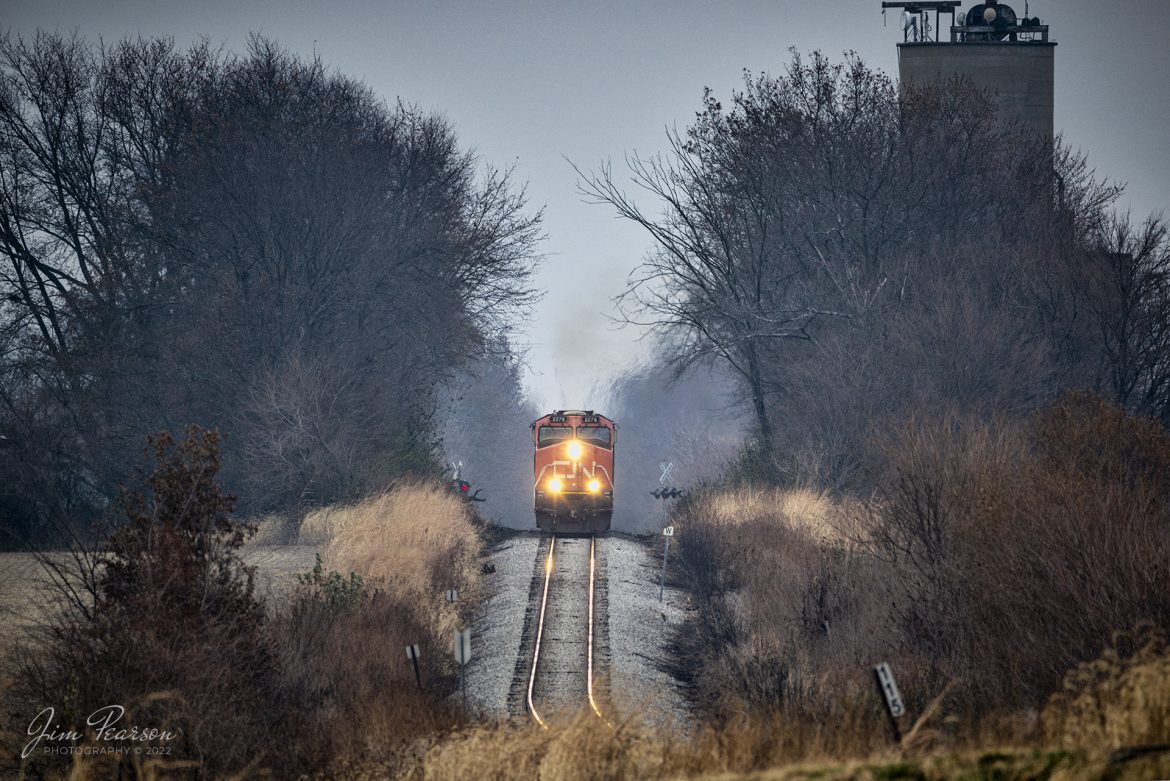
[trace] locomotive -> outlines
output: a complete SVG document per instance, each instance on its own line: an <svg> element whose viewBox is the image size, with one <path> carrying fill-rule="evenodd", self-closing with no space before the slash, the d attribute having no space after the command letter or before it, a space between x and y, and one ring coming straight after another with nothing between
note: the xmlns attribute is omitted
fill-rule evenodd
<svg viewBox="0 0 1170 781"><path fill-rule="evenodd" d="M614 456L616 425L612 420L591 410L557 410L538 419L532 424L534 451L534 512L537 529L564 533L599 533L609 530L612 516L614 493Z"/></svg>

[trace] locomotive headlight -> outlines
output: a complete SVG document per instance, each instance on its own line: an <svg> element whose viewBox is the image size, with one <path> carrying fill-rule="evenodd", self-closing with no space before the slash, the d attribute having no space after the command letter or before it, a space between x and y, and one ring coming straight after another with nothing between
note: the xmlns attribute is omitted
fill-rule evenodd
<svg viewBox="0 0 1170 781"><path fill-rule="evenodd" d="M547 486L550 492L556 493L560 492L562 488L562 481L558 478L553 478L548 481Z"/></svg>
<svg viewBox="0 0 1170 781"><path fill-rule="evenodd" d="M597 493L600 491L601 485L600 481L597 479L591 479L588 483L588 490L592 493Z"/></svg>
<svg viewBox="0 0 1170 781"><path fill-rule="evenodd" d="M568 456L575 461L581 457L583 450L580 442L573 440L568 443L567 450Z"/></svg>

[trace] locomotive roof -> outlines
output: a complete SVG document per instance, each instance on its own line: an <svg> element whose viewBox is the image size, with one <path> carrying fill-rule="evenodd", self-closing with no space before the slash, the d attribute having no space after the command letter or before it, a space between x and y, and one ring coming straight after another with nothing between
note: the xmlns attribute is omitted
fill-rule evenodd
<svg viewBox="0 0 1170 781"><path fill-rule="evenodd" d="M616 426L613 420L602 414L591 410L555 410L542 416L532 423L531 426L535 426L537 423L546 418L554 415L569 416L594 416Z"/></svg>

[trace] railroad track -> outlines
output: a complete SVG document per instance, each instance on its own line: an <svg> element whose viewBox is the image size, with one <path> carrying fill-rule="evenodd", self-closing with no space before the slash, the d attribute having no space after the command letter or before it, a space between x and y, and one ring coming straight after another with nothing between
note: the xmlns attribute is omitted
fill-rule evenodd
<svg viewBox="0 0 1170 781"><path fill-rule="evenodd" d="M594 714L603 719L595 691L595 655L597 643L597 576L598 562L596 537L563 537L549 536L543 570L544 574L538 610L535 614L535 632L526 692L526 709L533 719L544 728L552 714L577 709L587 702Z"/></svg>

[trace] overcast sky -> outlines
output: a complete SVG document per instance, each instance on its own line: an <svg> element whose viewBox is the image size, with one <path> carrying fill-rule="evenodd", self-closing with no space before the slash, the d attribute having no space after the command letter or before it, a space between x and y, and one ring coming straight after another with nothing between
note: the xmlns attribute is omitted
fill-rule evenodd
<svg viewBox="0 0 1170 781"><path fill-rule="evenodd" d="M263 33L299 53L317 53L344 72L362 79L389 102L398 98L447 115L465 143L496 167L515 163L534 204L546 206L547 260L536 280L547 294L518 340L529 349L528 387L541 407L601 406L607 377L629 365L646 348L632 329L613 330L604 313L647 247L647 237L602 208L580 202L568 158L587 169L632 151L648 155L662 149L667 126L685 127L698 109L704 85L726 98L740 83L743 69L778 72L788 60L787 48L820 49L837 59L847 49L887 72L896 73L897 14L884 29L879 0L604 2L399 2L388 0L319 2L160 0L0 0L0 26L20 34L44 28L114 39L128 35L169 35L184 44L204 35L229 49L241 50L250 31ZM1170 1L1149 0L1030 0L1030 12L1051 25L1056 51L1056 127L1103 174L1129 184L1123 205L1139 215L1170 208L1170 21Z"/></svg>

